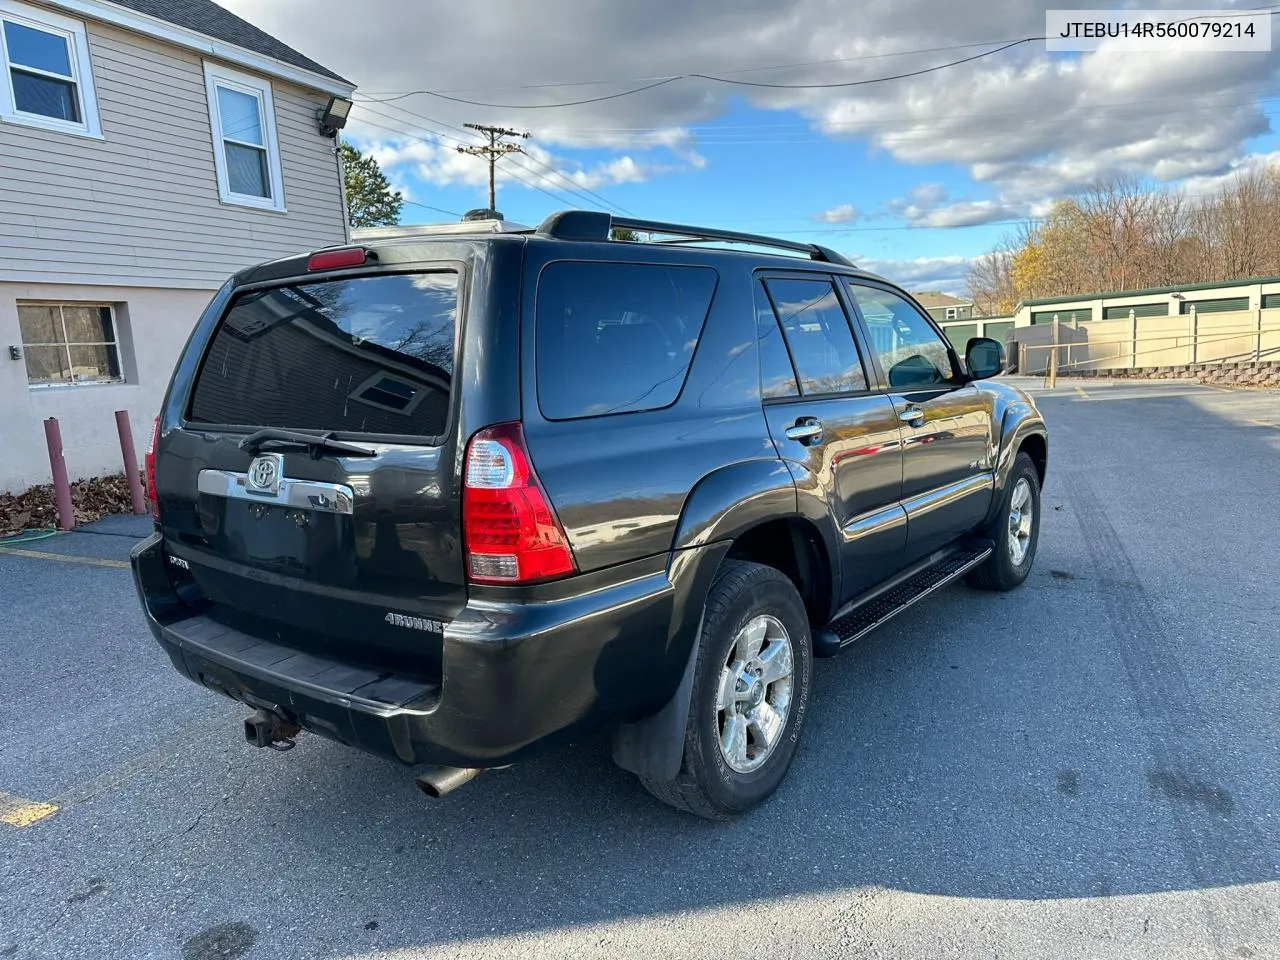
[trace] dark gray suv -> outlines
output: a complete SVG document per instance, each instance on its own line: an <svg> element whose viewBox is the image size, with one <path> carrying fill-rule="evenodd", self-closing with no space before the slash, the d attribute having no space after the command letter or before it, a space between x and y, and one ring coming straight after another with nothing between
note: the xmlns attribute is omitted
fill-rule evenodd
<svg viewBox="0 0 1280 960"><path fill-rule="evenodd" d="M1025 580L1035 556L1048 441L1043 420L1026 394L988 378L1003 371L1003 345L974 338L963 361L909 295L820 246L572 210L530 229L496 220L374 231L355 244L264 264L237 274L211 301L175 370L146 463L157 532L133 552L135 580L153 633L182 674L253 708L244 733L253 744L288 750L301 729L423 769L417 783L434 796L568 735L609 728L615 759L664 802L713 819L747 810L777 788L796 752L812 693L812 659L834 654L915 601L962 575L979 587L1008 590Z"/></svg>

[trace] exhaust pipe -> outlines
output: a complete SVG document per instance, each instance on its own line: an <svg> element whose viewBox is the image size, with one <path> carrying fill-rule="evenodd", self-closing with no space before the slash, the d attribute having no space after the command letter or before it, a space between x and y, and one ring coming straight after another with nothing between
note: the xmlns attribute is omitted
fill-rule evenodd
<svg viewBox="0 0 1280 960"><path fill-rule="evenodd" d="M482 772L482 768L463 768L444 766L437 766L429 768L415 779L416 785L429 797L440 798L472 780Z"/></svg>
<svg viewBox="0 0 1280 960"><path fill-rule="evenodd" d="M280 751L286 751L296 746L294 738L300 733L300 727L287 721L279 715L264 709L260 709L244 721L244 735L247 742L257 747L268 747Z"/></svg>

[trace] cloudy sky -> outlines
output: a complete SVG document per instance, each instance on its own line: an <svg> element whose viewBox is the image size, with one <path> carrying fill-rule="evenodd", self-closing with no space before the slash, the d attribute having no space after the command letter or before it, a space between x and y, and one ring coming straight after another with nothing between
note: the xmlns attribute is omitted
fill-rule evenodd
<svg viewBox="0 0 1280 960"><path fill-rule="evenodd" d="M224 5L360 85L350 139L373 152L416 205L405 206L404 222L435 222L486 203L484 161L456 152L466 122L497 123L529 131L525 155L501 163L498 207L510 219L535 223L552 210L573 206L624 210L642 217L712 224L823 242L914 288L958 289L971 257L986 251L1017 222L1100 177L1129 172L1201 193L1234 169L1280 155L1271 119L1280 104L1280 60L1276 53L1178 52L1048 54L1042 41L995 49L1045 32L1044 6L1017 0L495 0L471 3L435 0L218 0ZM874 82L990 52L980 59L907 78Z"/></svg>

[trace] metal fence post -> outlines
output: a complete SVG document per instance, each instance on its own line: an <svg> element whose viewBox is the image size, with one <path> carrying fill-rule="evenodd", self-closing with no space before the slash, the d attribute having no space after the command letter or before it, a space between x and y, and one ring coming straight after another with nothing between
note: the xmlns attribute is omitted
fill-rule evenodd
<svg viewBox="0 0 1280 960"><path fill-rule="evenodd" d="M1056 387L1058 361L1059 339L1059 317L1054 313L1052 325L1052 346L1050 355L1049 372L1049 387L1052 388Z"/></svg>
<svg viewBox="0 0 1280 960"><path fill-rule="evenodd" d="M1132 343L1130 368L1134 370L1137 366L1138 344L1138 322L1135 310L1130 309L1129 316L1131 327L1131 339Z"/></svg>
<svg viewBox="0 0 1280 960"><path fill-rule="evenodd" d="M128 412L123 410L115 411L115 417L124 465L124 470L129 486L132 510L135 515L147 514L147 508L139 471Z"/></svg>
<svg viewBox="0 0 1280 960"><path fill-rule="evenodd" d="M44 421L44 426L50 461L55 497L58 513L58 528L67 532L75 528L75 519L70 487L63 451L59 425L56 418L49 418Z"/></svg>
<svg viewBox="0 0 1280 960"><path fill-rule="evenodd" d="M1197 361L1198 350L1197 349L1198 327L1198 319L1195 304L1192 304L1190 308L1190 317L1189 321L1190 333L1190 363L1194 365Z"/></svg>

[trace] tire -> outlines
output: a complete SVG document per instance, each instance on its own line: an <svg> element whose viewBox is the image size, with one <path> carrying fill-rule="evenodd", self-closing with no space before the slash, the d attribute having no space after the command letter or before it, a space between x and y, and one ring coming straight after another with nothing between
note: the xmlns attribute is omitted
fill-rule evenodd
<svg viewBox="0 0 1280 960"><path fill-rule="evenodd" d="M772 794L784 777L796 753L811 692L812 646L806 610L792 582L780 570L760 564L726 560L717 574L705 605L679 775L672 781L640 780L652 796L676 808L711 820L726 820L751 808ZM784 645L790 652L790 687L782 677ZM769 715L761 706L767 703L782 720L780 729L768 723ZM761 631L755 657L746 657ZM722 699L729 702L728 710L722 709ZM784 692L786 711L781 710Z"/></svg>
<svg viewBox="0 0 1280 960"><path fill-rule="evenodd" d="M995 548L990 558L967 575L967 582L972 586L986 590L1009 591L1021 585L1030 573L1036 555L1041 514L1041 499L1038 473L1031 458L1026 453L1018 453L1004 490L996 519L982 535L994 542ZM1013 533L1013 526L1016 521L1023 535L1018 537L1021 547L1021 558ZM1015 497L1022 503L1015 522Z"/></svg>

